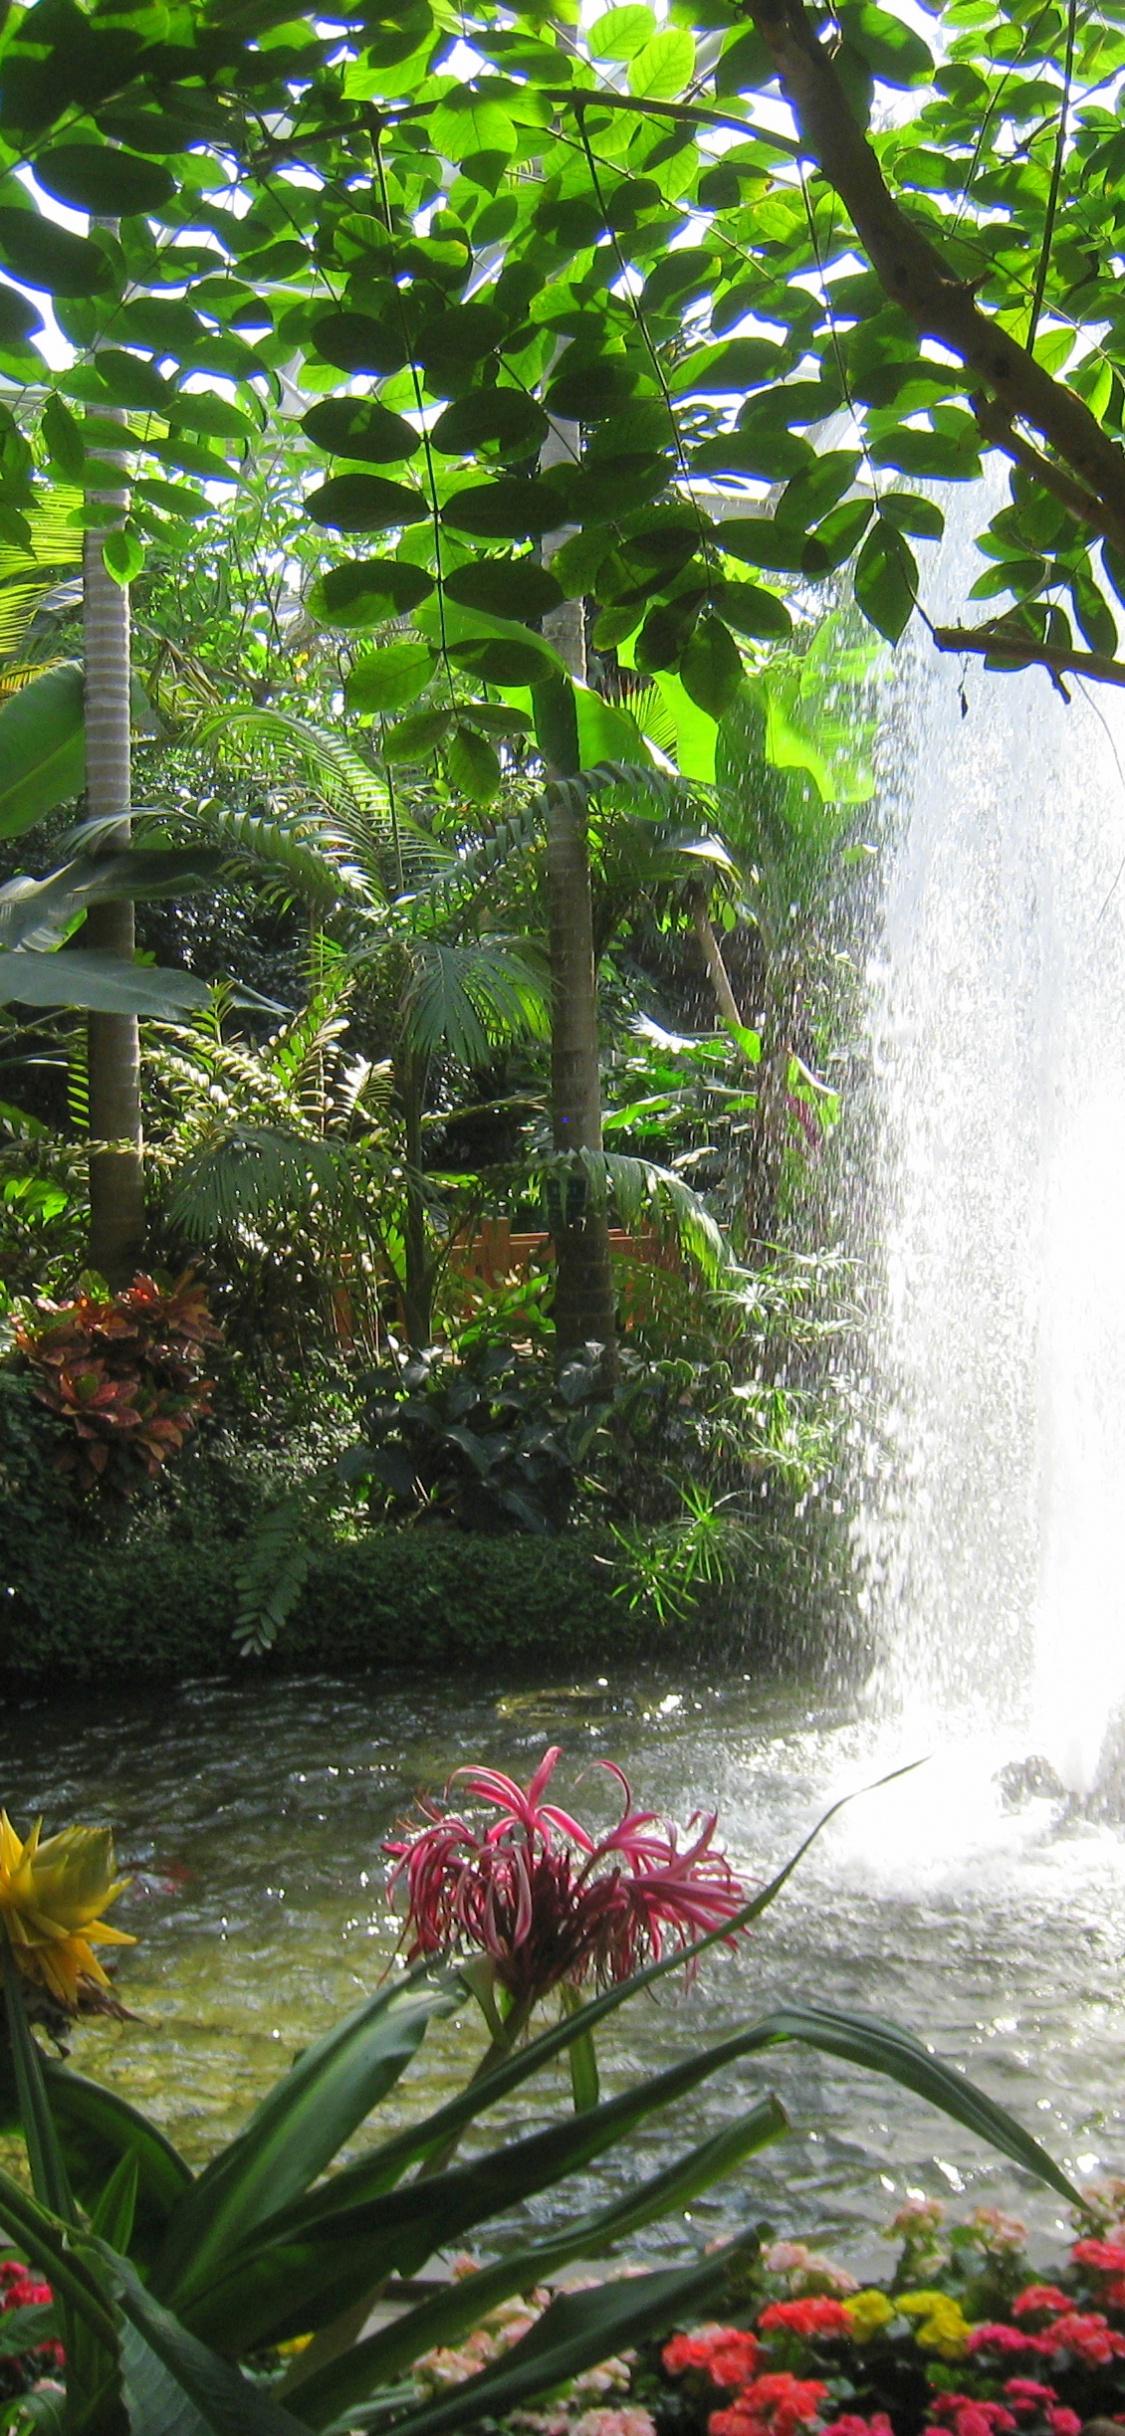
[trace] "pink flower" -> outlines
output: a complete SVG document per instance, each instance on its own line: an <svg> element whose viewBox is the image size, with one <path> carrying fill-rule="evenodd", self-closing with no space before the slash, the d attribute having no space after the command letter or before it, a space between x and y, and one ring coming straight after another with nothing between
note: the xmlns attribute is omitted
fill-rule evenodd
<svg viewBox="0 0 1125 2436"><path fill-rule="evenodd" d="M967 2348L970 2354L989 2349L1010 2353L1024 2353L1031 2352L1049 2356L1058 2348L1057 2327L1049 2334L1038 2335L1006 2324L990 2322L974 2326L969 2333Z"/></svg>
<svg viewBox="0 0 1125 2436"><path fill-rule="evenodd" d="M1018 2317L1039 2313L1055 2313L1069 2310L1072 2305L1070 2298L1056 2286L1039 2284L1027 2287L1015 2298L1011 2305L1013 2314Z"/></svg>
<svg viewBox="0 0 1125 2436"><path fill-rule="evenodd" d="M1069 2408L1055 2405L1046 2408L1045 2417L1053 2436L1080 2436L1082 2422L1078 2414Z"/></svg>
<svg viewBox="0 0 1125 2436"><path fill-rule="evenodd" d="M810 2296L771 2304L759 2315L758 2328L764 2334L787 2331L804 2339L836 2335L852 2336L852 2322L841 2302L826 2296Z"/></svg>
<svg viewBox="0 0 1125 2436"><path fill-rule="evenodd" d="M583 2413L576 2421L569 2423L571 2436L656 2436L655 2424L650 2413L642 2406L630 2404L619 2408L596 2409Z"/></svg>
<svg viewBox="0 0 1125 2436"><path fill-rule="evenodd" d="M844 2414L827 2425L823 2436L894 2436L892 2423L885 2412L876 2412L869 2419L857 2414Z"/></svg>
<svg viewBox="0 0 1125 2436"><path fill-rule="evenodd" d="M1087 2365L1106 2365L1112 2358L1125 2356L1125 2337L1111 2330L1103 2314L1072 2312L1057 2318L1052 2328L1050 2340L1054 2349L1065 2348Z"/></svg>
<svg viewBox="0 0 1125 2436"><path fill-rule="evenodd" d="M628 1780L612 1762L598 1762L621 1784L624 1808L616 1825L598 1841L575 1817L542 1799L561 1752L549 1748L525 1790L497 1771L481 1767L457 1770L470 1794L498 1813L484 1828L427 1801L420 1804L426 1824L407 1828L383 1847L391 1862L391 1896L404 1893L410 1958L454 1947L482 1949L493 1961L498 1979L515 2003L528 2007L562 1980L576 1985L592 1974L602 1984L627 1978L648 1959L660 1959L669 1937L689 1949L697 1937L731 1921L747 1901L745 1888L713 1843L718 1817L695 1814L685 1844L656 1814L634 1811Z"/></svg>
<svg viewBox="0 0 1125 2436"><path fill-rule="evenodd" d="M947 2425L953 2432L953 2436L1008 2436L1018 2426L1012 2412L1004 2405L954 2392L937 2396L930 2407L932 2418Z"/></svg>
<svg viewBox="0 0 1125 2436"><path fill-rule="evenodd" d="M1005 2382L1004 2390L1015 2412L1037 2409L1043 2405L1056 2403L1058 2398L1055 2388L1030 2378L1014 2377Z"/></svg>

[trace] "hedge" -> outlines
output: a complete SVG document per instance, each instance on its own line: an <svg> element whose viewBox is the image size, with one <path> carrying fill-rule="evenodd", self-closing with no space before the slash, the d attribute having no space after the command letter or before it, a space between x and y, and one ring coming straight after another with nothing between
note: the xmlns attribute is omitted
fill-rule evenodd
<svg viewBox="0 0 1125 2436"><path fill-rule="evenodd" d="M664 1630L613 1595L613 1575L594 1539L578 1531L544 1539L518 1535L487 1539L431 1529L425 1533L373 1532L362 1540L327 1542L316 1551L303 1594L268 1663L291 1672L450 1666L462 1669L496 1660L539 1666L685 1649L682 1626ZM49 1575L0 1586L0 1683L13 1688L128 1679L180 1678L225 1672L239 1665L233 1649L235 1543L147 1535L138 1541L58 1555ZM725 1627L714 1614L696 1628L697 1641Z"/></svg>

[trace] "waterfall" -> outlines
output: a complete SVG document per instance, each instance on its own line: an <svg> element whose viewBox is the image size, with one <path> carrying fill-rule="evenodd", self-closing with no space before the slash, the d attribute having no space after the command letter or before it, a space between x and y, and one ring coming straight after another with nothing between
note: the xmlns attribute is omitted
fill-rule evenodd
<svg viewBox="0 0 1125 2436"><path fill-rule="evenodd" d="M1010 1731L1078 1793L1095 1786L1108 1725L1125 1697L1125 704L1113 689L1070 686L1069 707L1042 670L999 675L937 655L923 635L894 683L887 727L887 867L884 915L872 969L873 1127L884 1242L874 1482L859 1519L885 1705ZM925 589L932 615L957 617L980 561L970 547L981 516L980 491L946 499L955 531Z"/></svg>

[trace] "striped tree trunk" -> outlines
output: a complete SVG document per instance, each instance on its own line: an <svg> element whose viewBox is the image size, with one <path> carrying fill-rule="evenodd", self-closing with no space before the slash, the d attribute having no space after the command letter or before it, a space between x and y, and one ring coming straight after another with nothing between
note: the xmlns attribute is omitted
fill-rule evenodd
<svg viewBox="0 0 1125 2436"><path fill-rule="evenodd" d="M586 817L550 781L575 773L547 767L547 875L552 1002L551 1062L553 1143L557 1153L603 1150L596 971ZM562 1179L550 1222L556 1250L557 1276L554 1310L557 1353L562 1358L593 1342L603 1347L603 1369L611 1377L616 1369L616 1315L606 1201L576 1167ZM569 602L545 616L542 629L576 680L585 682L586 671L582 602ZM578 426L554 423L542 449L541 464L556 463L577 454ZM542 556L545 564L566 537L562 532L545 537Z"/></svg>
<svg viewBox="0 0 1125 2436"><path fill-rule="evenodd" d="M125 522L128 504L124 459L101 448L88 451L105 465L104 487L87 489L89 502L110 510L110 525L87 532L84 553L86 808L88 818L110 823L98 839L99 851L118 851L130 841L131 771L130 730L130 616L128 588L111 579L102 562L103 532ZM116 1290L130 1283L142 1257L145 1233L138 1020L134 1016L90 1012L86 1022L90 1129L89 1188L90 1198L89 1263ZM83 935L84 946L129 962L135 953L133 903L113 901L90 907Z"/></svg>

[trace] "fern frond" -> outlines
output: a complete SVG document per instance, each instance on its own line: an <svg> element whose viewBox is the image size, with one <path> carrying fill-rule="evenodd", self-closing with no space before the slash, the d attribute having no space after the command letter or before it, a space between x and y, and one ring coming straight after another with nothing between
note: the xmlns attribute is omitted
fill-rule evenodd
<svg viewBox="0 0 1125 2436"><path fill-rule="evenodd" d="M405 1025L416 1048L423 1056L444 1052L471 1070L490 1064L499 1040L545 1035L547 1027L546 982L534 967L528 943L491 939L461 943L430 937L411 941L407 950L412 970L404 1006Z"/></svg>
<svg viewBox="0 0 1125 2436"><path fill-rule="evenodd" d="M305 1583L313 1557L312 1531L341 1499L342 1484L334 1466L312 1476L262 1517L252 1532L236 1575L236 1608L235 1639L243 1655L260 1654L269 1648L291 1615Z"/></svg>
<svg viewBox="0 0 1125 2436"><path fill-rule="evenodd" d="M466 908L474 896L517 856L526 851L543 831L545 800L540 794L526 805L518 808L488 836L455 858L452 864L429 888L421 889L408 901L414 916L430 916L443 923Z"/></svg>

